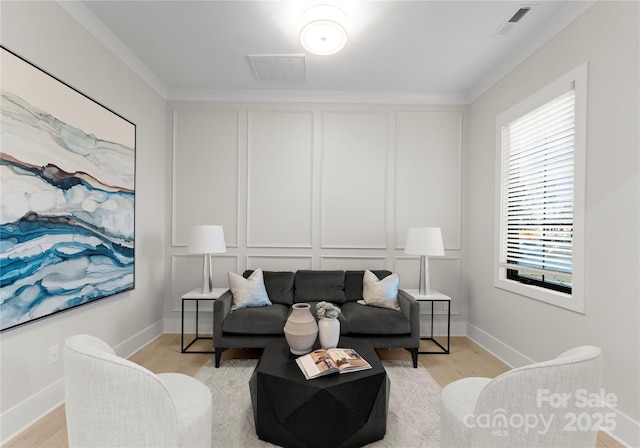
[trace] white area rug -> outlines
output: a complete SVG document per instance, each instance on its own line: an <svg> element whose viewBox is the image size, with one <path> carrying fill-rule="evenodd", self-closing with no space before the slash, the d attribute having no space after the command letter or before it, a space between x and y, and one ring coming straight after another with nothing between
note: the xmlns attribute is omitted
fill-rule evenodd
<svg viewBox="0 0 640 448"><path fill-rule="evenodd" d="M439 417L441 388L422 365L415 370L409 361L382 361L391 382L391 390L386 434L384 439L366 446L372 448L404 448L439 447ZM213 396L213 430L212 441L213 447L222 447L227 448L274 447L275 445L261 441L256 437L248 383L258 360L224 360L217 370L212 359L198 373L197 378L203 382L211 389Z"/></svg>

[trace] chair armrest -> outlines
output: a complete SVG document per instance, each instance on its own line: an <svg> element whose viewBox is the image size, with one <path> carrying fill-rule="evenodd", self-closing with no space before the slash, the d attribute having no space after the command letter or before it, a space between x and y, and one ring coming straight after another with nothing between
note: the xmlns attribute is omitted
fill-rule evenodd
<svg viewBox="0 0 640 448"><path fill-rule="evenodd" d="M223 322L226 317L231 311L231 309L233 298L231 291L227 290L226 292L221 295L218 299L214 301L213 325L214 341L220 341L222 337L223 327Z"/></svg>
<svg viewBox="0 0 640 448"><path fill-rule="evenodd" d="M398 290L398 300L400 308L402 314L406 315L410 319L411 339L416 341L419 345L420 335L420 304L413 296L404 290Z"/></svg>

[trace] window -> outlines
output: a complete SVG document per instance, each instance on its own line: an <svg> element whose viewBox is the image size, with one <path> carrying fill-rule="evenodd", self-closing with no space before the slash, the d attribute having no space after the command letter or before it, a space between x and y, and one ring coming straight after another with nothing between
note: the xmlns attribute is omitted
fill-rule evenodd
<svg viewBox="0 0 640 448"><path fill-rule="evenodd" d="M582 66L498 117L497 129L499 140L499 185L497 189L499 217L497 241L496 286L540 300L582 312L583 308L581 290L583 214L582 199L584 195L584 145L586 106L586 66Z"/></svg>

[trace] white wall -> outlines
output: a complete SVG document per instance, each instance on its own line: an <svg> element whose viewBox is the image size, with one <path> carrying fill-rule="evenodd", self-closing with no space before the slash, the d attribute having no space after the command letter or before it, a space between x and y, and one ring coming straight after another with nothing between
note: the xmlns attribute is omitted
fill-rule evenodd
<svg viewBox="0 0 640 448"><path fill-rule="evenodd" d="M0 335L1 353L1 404L0 441L5 441L64 400L63 362L48 365L48 348L57 344L61 349L67 336L82 332L96 335L114 346L120 354L128 355L163 332L164 273L165 207L165 102L71 18L54 2L10 2L2 1L1 41L3 45L135 123L137 127L136 172L136 238L135 289L130 291L7 331Z"/></svg>
<svg viewBox="0 0 640 448"><path fill-rule="evenodd" d="M431 260L433 286L453 298L453 333L464 334L461 297L460 262L461 243L462 143L464 108L379 105L296 103L250 103L171 102L169 106L172 176L171 259L172 290L165 309L168 332L180 332L180 296L201 284L202 257L185 253L190 225L205 223L224 225L228 254L213 257L215 286L228 287L227 272L259 267L270 270L327 269L387 269L400 273L402 288L418 288L419 258L405 255L403 250L407 229L413 226L442 226L447 257ZM211 317L205 313L200 328L204 331L211 329ZM446 332L446 320L435 333ZM191 314L187 328L193 328Z"/></svg>
<svg viewBox="0 0 640 448"><path fill-rule="evenodd" d="M601 346L604 354L604 386L607 392L615 393L619 399L616 435L632 446L640 446L639 333L640 298L639 287L639 228L639 97L639 2L599 2L590 9L470 106L469 150L465 153L466 211L465 225L467 237L463 270L468 281L469 335L514 365L551 358L570 347L585 344ZM587 155L585 282L585 314L580 314L494 288L493 279L494 192L497 115L585 61L589 64Z"/></svg>

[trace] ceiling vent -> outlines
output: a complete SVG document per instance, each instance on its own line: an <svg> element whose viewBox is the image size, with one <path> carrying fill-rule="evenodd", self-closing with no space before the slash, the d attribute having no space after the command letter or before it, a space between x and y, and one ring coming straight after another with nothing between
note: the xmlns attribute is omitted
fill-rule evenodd
<svg viewBox="0 0 640 448"><path fill-rule="evenodd" d="M531 6L522 6L505 22L504 22L494 34L494 36L502 37L509 33L517 23L521 21L525 15L529 13L532 8Z"/></svg>
<svg viewBox="0 0 640 448"><path fill-rule="evenodd" d="M256 78L259 81L306 81L305 55L294 54L292 55L280 54L266 54L262 55L247 55Z"/></svg>

